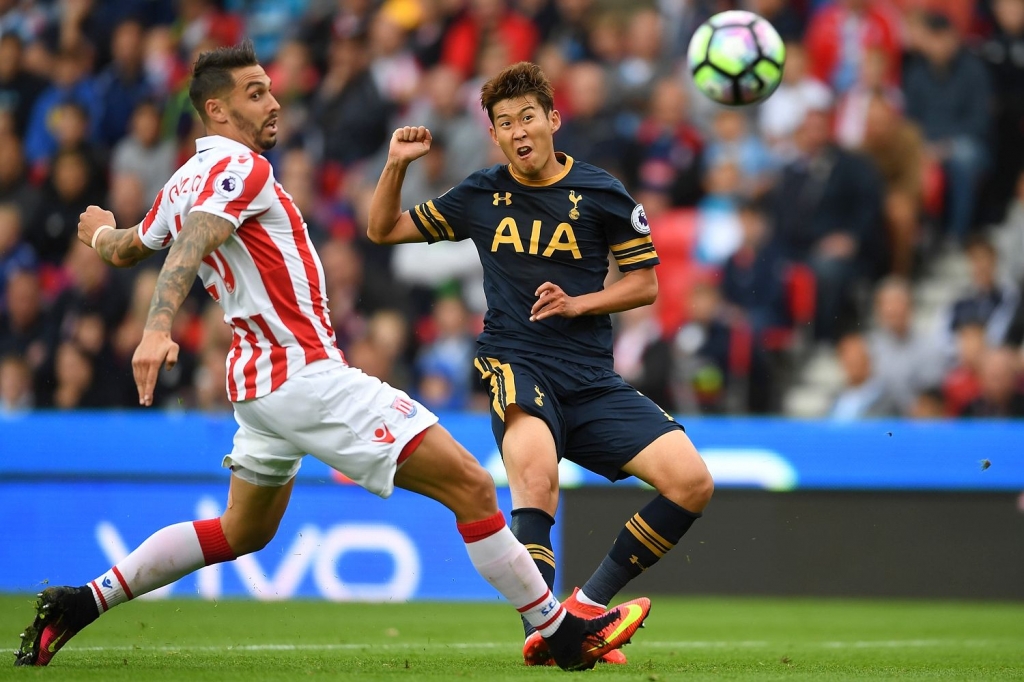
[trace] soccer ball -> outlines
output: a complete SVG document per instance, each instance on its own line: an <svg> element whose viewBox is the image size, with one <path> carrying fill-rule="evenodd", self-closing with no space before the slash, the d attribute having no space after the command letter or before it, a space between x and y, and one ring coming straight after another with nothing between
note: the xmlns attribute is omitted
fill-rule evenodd
<svg viewBox="0 0 1024 682"><path fill-rule="evenodd" d="M756 14L745 11L726 11L713 16L694 32L688 47L688 64L696 87L705 95L716 102L732 106L750 105L763 101L772 94L781 82L785 57L785 46L780 36L769 22Z"/></svg>

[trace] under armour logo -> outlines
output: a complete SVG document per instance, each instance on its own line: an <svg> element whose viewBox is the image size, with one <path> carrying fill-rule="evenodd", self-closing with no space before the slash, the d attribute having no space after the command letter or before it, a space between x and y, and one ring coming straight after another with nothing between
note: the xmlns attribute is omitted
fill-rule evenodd
<svg viewBox="0 0 1024 682"><path fill-rule="evenodd" d="M112 587L112 582L110 578L106 577L101 583L104 588L111 589Z"/></svg>
<svg viewBox="0 0 1024 682"><path fill-rule="evenodd" d="M538 386L535 385L535 390L537 395L534 400L535 404L540 407L543 407L543 398L546 396L541 391Z"/></svg>
<svg viewBox="0 0 1024 682"><path fill-rule="evenodd" d="M493 195L493 200L492 205L496 206L499 205L499 202L504 202L505 205L511 205L511 192L505 192L503 197L500 193L496 192Z"/></svg>

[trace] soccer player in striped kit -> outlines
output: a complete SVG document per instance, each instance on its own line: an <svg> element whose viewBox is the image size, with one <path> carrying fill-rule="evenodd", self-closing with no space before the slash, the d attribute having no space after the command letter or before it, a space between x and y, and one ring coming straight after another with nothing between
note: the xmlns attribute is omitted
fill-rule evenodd
<svg viewBox="0 0 1024 682"><path fill-rule="evenodd" d="M525 547L515 539L497 506L493 481L480 464L437 423L437 417L403 393L347 364L338 347L328 314L323 269L298 210L261 153L275 145L280 107L250 42L201 54L194 66L189 95L209 134L198 140L196 154L169 179L140 226L117 231L112 214L93 205L80 218L79 237L113 266L130 267L158 250L170 247L156 286L142 340L132 360L141 405L151 406L159 368L175 364L179 348L170 335L172 321L198 274L233 330L233 342L227 358L227 389L238 424L233 449L222 461L232 471L226 512L219 518L180 523L158 530L120 562L83 587L49 587L40 594L33 623L24 632L15 665L47 665L58 650L99 615L124 602L172 582L200 568L261 549L273 538L286 508L302 458L310 453L373 493L388 498L396 485L435 499L452 511L474 567L545 637L559 665L566 669L588 669L602 656L629 641L650 610L650 601L642 598L589 621L567 612L552 594Z"/></svg>

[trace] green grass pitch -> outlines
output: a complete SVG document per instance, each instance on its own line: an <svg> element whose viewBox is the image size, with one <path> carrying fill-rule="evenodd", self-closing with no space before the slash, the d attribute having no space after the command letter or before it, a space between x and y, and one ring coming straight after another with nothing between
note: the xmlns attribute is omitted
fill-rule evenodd
<svg viewBox="0 0 1024 682"><path fill-rule="evenodd" d="M655 598L648 624L626 648L629 666L602 666L571 678L555 668L525 668L520 661L521 632L516 615L502 603L438 604L339 604L305 601L262 603L247 601L208 602L195 600L141 601L120 607L77 636L46 669L26 669L0 665L1 680L240 680L483 680L490 681L574 679L655 682L714 680L1024 680L1024 604L794 599L659 598ZM33 613L30 596L0 596L0 634L10 650Z"/></svg>

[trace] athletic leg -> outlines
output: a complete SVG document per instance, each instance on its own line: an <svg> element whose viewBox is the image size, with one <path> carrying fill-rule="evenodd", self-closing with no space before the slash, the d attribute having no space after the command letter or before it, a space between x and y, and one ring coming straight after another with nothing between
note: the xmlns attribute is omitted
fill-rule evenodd
<svg viewBox="0 0 1024 682"><path fill-rule="evenodd" d="M655 563L678 542L709 503L714 487L713 480L698 452L682 430L673 430L659 437L622 467L623 471L645 481L657 490L658 495L625 524L604 560L576 597L585 604L604 606L630 581Z"/></svg>
<svg viewBox="0 0 1024 682"><path fill-rule="evenodd" d="M512 534L498 508L492 479L475 458L438 424L428 428L423 439L395 474L395 485L436 499L454 512L459 531L465 541L470 559L482 576L511 603L546 639L552 655L561 667L571 669L592 667L598 658L627 642L645 617L650 605L648 600L639 600L601 618L588 621L568 614L551 592L526 549ZM610 637L619 625L626 625L615 638Z"/></svg>
<svg viewBox="0 0 1024 682"><path fill-rule="evenodd" d="M158 530L121 561L91 582L81 587L49 587L40 594L35 621L26 630L15 664L45 666L67 641L102 614L115 606L169 584L205 566L226 561L261 549L273 538L288 503L294 479L276 487L260 487L233 474L229 488L227 510L220 518L174 524Z"/></svg>

